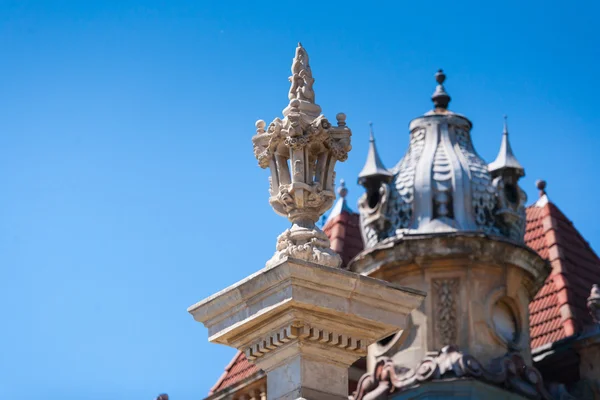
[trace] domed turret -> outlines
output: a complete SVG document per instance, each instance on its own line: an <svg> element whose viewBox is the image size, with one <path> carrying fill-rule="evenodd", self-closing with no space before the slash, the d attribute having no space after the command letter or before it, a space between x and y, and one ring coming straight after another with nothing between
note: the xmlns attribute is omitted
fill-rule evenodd
<svg viewBox="0 0 600 400"><path fill-rule="evenodd" d="M434 234L454 232L477 232L503 237L521 243L523 238L522 226L524 222L524 194L516 182L525 173L512 154L507 136L503 136L504 159L499 155L501 167L488 169L488 165L475 151L471 138L472 124L466 117L448 110L450 98L443 85L446 77L441 69L436 75L437 86L432 98L434 109L410 122L410 142L406 154L392 170L390 179L360 178L367 191L359 203L363 236L367 247L372 247L387 239L412 234ZM505 195L512 189L513 196Z"/></svg>

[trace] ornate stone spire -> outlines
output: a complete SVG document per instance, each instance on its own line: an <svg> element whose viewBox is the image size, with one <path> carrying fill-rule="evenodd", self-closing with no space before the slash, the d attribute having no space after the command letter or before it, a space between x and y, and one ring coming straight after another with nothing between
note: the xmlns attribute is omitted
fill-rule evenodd
<svg viewBox="0 0 600 400"><path fill-rule="evenodd" d="M297 100L298 108L304 112L314 116L320 115L321 109L315 102L315 94L313 88L314 80L309 62L309 57L307 52L300 42L298 44L292 63L291 71L292 75L288 78L291 85L288 95L289 101ZM284 116L288 115L291 109L289 105L283 112Z"/></svg>
<svg viewBox="0 0 600 400"><path fill-rule="evenodd" d="M587 305L590 313L595 323L600 324L600 286L597 284L593 284L591 291L590 296L587 300Z"/></svg>
<svg viewBox="0 0 600 400"><path fill-rule="evenodd" d="M358 176L358 183L366 187L369 181L375 180L379 182L382 181L388 181L394 175L386 169L380 158L376 148L373 130L373 124L370 122L370 132L369 147L366 161L364 166Z"/></svg>
<svg viewBox="0 0 600 400"><path fill-rule="evenodd" d="M507 120L506 114L504 117L504 126L500 149L495 161L494 161L488 165L488 169L492 173L506 169L511 169L520 177L525 175L524 169L515 156L511 147L508 135Z"/></svg>
<svg viewBox="0 0 600 400"><path fill-rule="evenodd" d="M279 236L277 243L277 251L270 262L277 262L287 257L295 258L330 266L339 266L341 262L340 256L329 248L329 238L314 224L326 210L330 208L335 199L334 186L335 173L334 169L336 161L345 161L351 148L350 141L351 131L346 125L346 115L340 112L336 117L338 124L335 128L320 112L320 107L314 103L313 80L306 50L299 43L292 65L291 88L289 94L290 103L283 111L284 119L275 118L265 131L265 122L261 120L256 122L257 132L252 139L254 146L254 152L261 168L270 168L270 202L276 213L287 217L292 223L292 227Z"/></svg>
<svg viewBox="0 0 600 400"><path fill-rule="evenodd" d="M436 80L438 84L434 93L432 96L432 100L435 108L443 110L447 109L451 98L446 92L443 84L446 78L446 76L441 68L435 75Z"/></svg>

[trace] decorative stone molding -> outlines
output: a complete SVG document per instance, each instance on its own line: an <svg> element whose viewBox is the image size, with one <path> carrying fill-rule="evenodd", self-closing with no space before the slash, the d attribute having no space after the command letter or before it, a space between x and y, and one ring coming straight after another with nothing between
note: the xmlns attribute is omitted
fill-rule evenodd
<svg viewBox="0 0 600 400"><path fill-rule="evenodd" d="M457 233L419 234L406 235L390 238L379 243L376 247L363 251L349 263L348 269L362 274L369 274L388 265L396 265L400 262L409 262L417 260L458 257L463 256L469 259L500 265L511 264L526 271L528 278L521 282L532 299L543 284L551 269L549 264L531 249L525 246L516 244L500 237L487 235L479 233Z"/></svg>
<svg viewBox="0 0 600 400"><path fill-rule="evenodd" d="M434 301L434 318L436 337L436 348L457 343L457 306L459 282L459 278L451 278L449 279L433 279L432 282Z"/></svg>
<svg viewBox="0 0 600 400"><path fill-rule="evenodd" d="M383 359L378 362L373 373L363 375L353 396L349 396L351 400L367 400L384 399L394 392L404 391L425 383L447 379L468 378L479 380L489 384L501 387L530 399L552 400L554 398L545 387L540 372L536 369L525 364L523 357L516 353L509 354L497 360L486 368L472 356L461 353L456 347L446 346L436 356L426 357L415 369L409 369L396 364L390 359Z"/></svg>
<svg viewBox="0 0 600 400"><path fill-rule="evenodd" d="M333 127L329 121L321 114L321 108L314 103L313 79L306 50L299 43L292 66L291 86L289 94L290 103L283 112L284 119L275 118L265 131L266 124L262 119L256 122L256 135L252 138L255 155L261 168L269 168L271 173L270 180L270 204L279 215L286 216L292 223L292 227L279 236L277 243L277 250L270 263L276 263L288 256L333 267L339 266L341 262L339 255L329 249L329 239L315 224L323 213L330 208L335 199L334 186L336 161L345 161L351 148L350 141L351 131L346 125L346 116L342 113L337 114L337 126Z"/></svg>
<svg viewBox="0 0 600 400"><path fill-rule="evenodd" d="M592 318L595 323L600 324L600 286L597 284L593 284L591 291L590 296L587 300L587 304L590 314Z"/></svg>
<svg viewBox="0 0 600 400"><path fill-rule="evenodd" d="M249 361L253 361L276 349L285 345L293 340L310 341L329 346L334 346L341 349L356 353L358 357L366 356L368 339L364 338L356 338L343 333L334 332L326 328L321 328L300 322L296 322L280 329L246 348L244 352Z"/></svg>

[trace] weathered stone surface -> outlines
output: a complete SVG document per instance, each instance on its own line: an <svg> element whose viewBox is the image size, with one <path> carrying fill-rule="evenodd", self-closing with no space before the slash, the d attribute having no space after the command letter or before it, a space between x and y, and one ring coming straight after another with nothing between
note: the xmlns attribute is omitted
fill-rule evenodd
<svg viewBox="0 0 600 400"><path fill-rule="evenodd" d="M368 345L406 326L406 316L420 304L426 294L422 292L336 268L322 266L299 260L287 259L277 264L269 266L238 283L190 307L188 311L209 329L209 341L230 346L244 351L248 358L268 373L269 398L277 399L306 388L322 392L326 386L332 391L331 395L347 396L347 368L359 358L366 355ZM271 373L285 376L292 375L296 367L301 368L302 374L294 378L288 386L282 387L280 382L271 392ZM332 384L325 385L322 376L337 376L345 382L338 387ZM314 375L307 371L330 371ZM295 383L299 385L296 389L290 389Z"/></svg>
<svg viewBox="0 0 600 400"><path fill-rule="evenodd" d="M291 257L328 266L336 267L341 264L341 257L329 248L329 239L315 224L323 213L331 207L335 198L334 187L336 162L346 160L351 147L350 143L351 131L346 125L346 116L342 113L337 114L337 126L333 126L324 116L320 115L321 109L315 102L312 72L306 50L299 43L292 65L291 87L289 93L290 104L283 110L284 119L275 118L265 130L266 124L262 119L256 122L256 135L252 138L255 154L261 168L270 168L270 196L269 201L276 213L287 217L292 223L292 227L281 234L277 240L276 252L270 263L276 263L286 257Z"/></svg>
<svg viewBox="0 0 600 400"><path fill-rule="evenodd" d="M349 266L351 270L427 292L429 297L410 316L408 329L382 344L373 344L369 350L368 365L371 372L377 360L383 357L392 357L397 364L412 369L431 352L439 351L443 346L454 345L486 364L510 351L519 351L530 364L528 304L549 272L549 265L530 249L507 241L480 234L462 234L410 235L383 242L376 247L359 254Z"/></svg>

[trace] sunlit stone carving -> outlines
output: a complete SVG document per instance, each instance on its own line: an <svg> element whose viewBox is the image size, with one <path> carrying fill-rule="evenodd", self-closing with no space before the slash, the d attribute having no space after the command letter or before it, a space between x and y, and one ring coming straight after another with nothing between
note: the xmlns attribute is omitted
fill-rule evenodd
<svg viewBox="0 0 600 400"><path fill-rule="evenodd" d="M289 93L290 103L283 111L283 119L275 118L265 131L266 124L262 119L256 122L257 133L253 138L254 152L261 168L270 168L270 203L277 214L287 217L292 223L292 227L283 232L278 238L276 252L269 263L277 262L289 257L317 263L323 265L337 267L341 262L340 256L329 248L329 239L315 224L326 210L330 208L335 199L334 185L335 175L335 165L337 161L345 161L351 148L350 141L351 131L346 125L344 113L337 114L337 126L333 126L321 113L321 108L314 102L313 79L306 50L299 43L292 65L291 87Z"/></svg>

